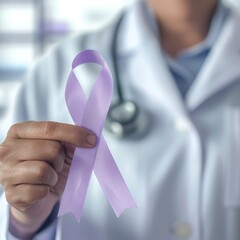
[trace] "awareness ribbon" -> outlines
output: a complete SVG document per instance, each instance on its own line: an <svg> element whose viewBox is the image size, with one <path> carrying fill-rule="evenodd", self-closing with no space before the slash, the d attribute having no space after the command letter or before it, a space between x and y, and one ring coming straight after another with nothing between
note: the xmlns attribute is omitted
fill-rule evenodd
<svg viewBox="0 0 240 240"><path fill-rule="evenodd" d="M72 65L72 69L69 75L65 92L65 98L68 109L75 124L92 130L97 136L99 140L95 148L87 149L77 147L74 154L65 189L62 198L58 215L60 216L70 212L74 215L78 222L80 221L83 206L92 172L94 172L104 192L116 215L119 217L126 208L135 208L136 204L129 191L102 134L103 127L111 101L113 89L113 82L110 70L102 56L96 50L85 50L78 54L73 61ZM103 66L93 86L88 98L86 96L73 70L80 65L86 63L93 63Z"/></svg>

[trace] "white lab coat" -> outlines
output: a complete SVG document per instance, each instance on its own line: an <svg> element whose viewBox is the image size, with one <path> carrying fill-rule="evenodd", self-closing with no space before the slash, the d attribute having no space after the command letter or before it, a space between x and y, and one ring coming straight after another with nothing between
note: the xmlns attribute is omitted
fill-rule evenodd
<svg viewBox="0 0 240 240"><path fill-rule="evenodd" d="M70 214L59 219L56 239L107 240L158 240L190 239L195 240L240 240L240 93L240 15L232 10L220 36L188 93L185 101L183 101L161 54L158 42L146 40L145 47L140 51L136 51L139 43L132 24L142 25L138 7L134 7L128 13L121 29L120 44L117 52L122 82L127 98L134 99L148 117L148 130L141 136L119 139L106 132L104 133L110 148L124 178L138 205L137 209L127 210L118 220L105 198L94 176L88 192L81 221L79 225ZM49 120L65 122L72 122L64 102L64 88L73 57L81 50L92 48L101 52L111 66L111 58L108 50L111 42L113 25L110 25L92 34L82 34L67 40L40 60L29 74L26 82L20 93L15 109L14 121L35 120ZM0 239L4 240L7 230L7 204L2 196L0 212ZM90 71L86 71L80 78L87 79Z"/></svg>

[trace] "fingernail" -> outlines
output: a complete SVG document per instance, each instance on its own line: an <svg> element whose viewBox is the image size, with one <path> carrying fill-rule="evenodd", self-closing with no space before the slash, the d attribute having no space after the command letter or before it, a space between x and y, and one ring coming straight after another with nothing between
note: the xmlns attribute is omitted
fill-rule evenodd
<svg viewBox="0 0 240 240"><path fill-rule="evenodd" d="M96 144L97 139L95 135L89 134L88 136L87 134L86 142L91 145L93 146L97 145Z"/></svg>

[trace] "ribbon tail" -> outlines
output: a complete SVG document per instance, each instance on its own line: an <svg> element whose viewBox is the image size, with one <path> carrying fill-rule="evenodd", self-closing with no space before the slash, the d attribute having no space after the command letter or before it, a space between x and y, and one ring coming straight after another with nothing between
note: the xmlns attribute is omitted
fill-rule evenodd
<svg viewBox="0 0 240 240"><path fill-rule="evenodd" d="M116 164L111 153L103 136L101 136L94 167L94 172L101 186L103 191L118 218L122 214L125 209L130 208L136 208L137 206L127 187L127 186Z"/></svg>
<svg viewBox="0 0 240 240"><path fill-rule="evenodd" d="M69 174L65 188L62 198L58 216L61 216L67 213L72 213L75 217L78 222L80 222L80 220L84 203L92 172L93 167L95 160L95 151L84 151L84 149L76 148L70 169Z"/></svg>

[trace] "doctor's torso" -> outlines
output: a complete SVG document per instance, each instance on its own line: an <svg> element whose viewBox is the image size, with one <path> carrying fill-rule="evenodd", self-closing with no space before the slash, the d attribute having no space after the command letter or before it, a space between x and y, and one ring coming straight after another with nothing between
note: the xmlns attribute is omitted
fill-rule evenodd
<svg viewBox="0 0 240 240"><path fill-rule="evenodd" d="M163 240L174 239L211 240L240 240L240 193L239 189L240 177L240 53L240 17L235 13L231 13L224 26L218 40L206 60L194 83L188 93L185 100L182 99L162 55L157 42L146 42L141 51L136 51L138 39L128 42L124 38L118 53L118 60L125 97L136 102L147 119L147 129L143 134L121 139L116 138L106 131L104 133L110 149L139 208L128 210L118 219L108 203L96 179L92 177L80 224L76 223L72 216L63 216L58 223L57 237L64 239L133 240L159 239ZM58 47L37 63L33 70L29 74L15 110L17 116L14 121L33 120L49 120L65 122L72 122L66 107L64 99L64 93L66 81L73 57L81 50L90 48L98 50L104 56L111 67L112 63L111 54L108 50L114 26L110 25L94 34L85 34L73 37ZM138 17L138 8L136 6L125 15L127 19L122 31L136 31L132 28L133 21ZM80 79L93 79L88 69L83 69L80 75ZM115 95L113 101L118 100Z"/></svg>

